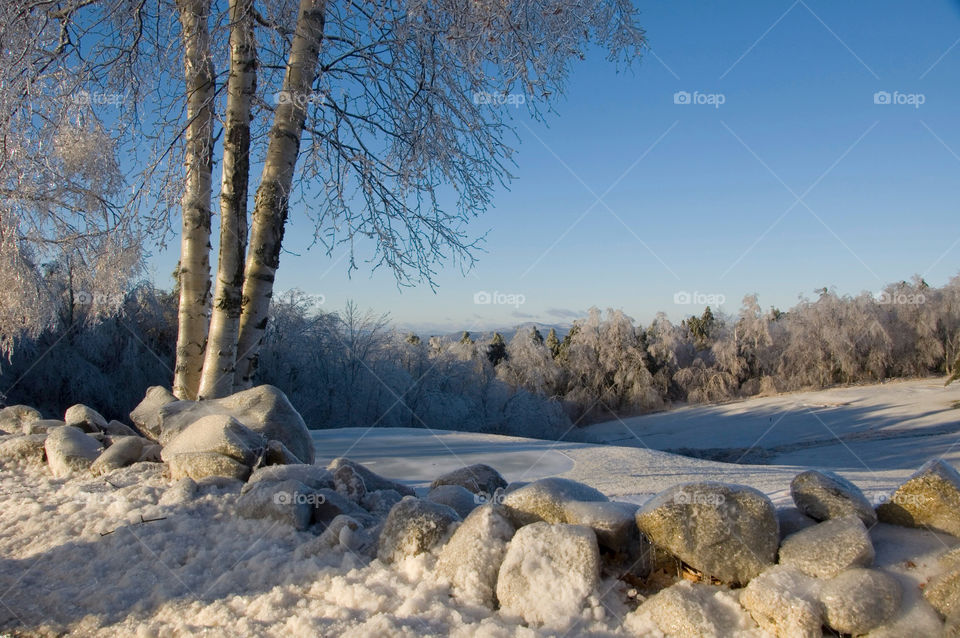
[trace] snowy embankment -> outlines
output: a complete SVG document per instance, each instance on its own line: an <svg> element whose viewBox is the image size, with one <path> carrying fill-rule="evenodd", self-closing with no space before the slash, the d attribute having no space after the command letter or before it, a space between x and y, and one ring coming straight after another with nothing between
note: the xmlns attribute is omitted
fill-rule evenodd
<svg viewBox="0 0 960 638"><path fill-rule="evenodd" d="M546 625L524 622L516 610L496 610L452 596L450 586L436 574L437 550L385 563L340 542L272 520L238 517L239 481L201 480L196 491L166 475L164 463L140 463L96 477L84 472L57 479L44 465L3 466L0 475L0 630L25 635L117 635L436 636L663 636L666 624L674 628L668 635L690 635L697 627L707 635L768 636L737 603L737 590L698 589L687 596L682 585L671 588L680 598L664 599L657 612L635 611L643 596L632 582L605 574L572 617L549 617ZM616 501L641 503L679 483L713 481L755 487L779 506L791 504L790 482L802 469L785 465L740 465L689 458L643 448L641 441L666 447L750 448L758 438L765 448L818 441L828 429L842 441L820 446L810 465L836 470L855 483L874 504L900 485L923 461L943 455L957 466L958 438L944 433L958 413L948 408L960 395L956 389L934 391L930 381L786 396L678 412L671 431L670 413L591 427L597 437L616 436L618 427L628 428L633 446L566 443L441 431L340 429L313 432L318 465L325 466L335 457L348 456L384 476L413 487L422 497L436 476L476 462L495 466L510 484L560 476L592 486ZM920 586L945 569L937 558L960 542L955 536L881 523L870 526L874 568L895 577L903 596L897 616L873 636L935 635L943 625L921 595ZM535 562L509 555L505 561L549 578L551 572L534 559L551 548L551 538L532 532L523 539ZM522 604L537 607L521 615L555 614L554 601L534 592ZM887 454L875 437L878 431L899 450ZM695 618L705 610L714 629ZM843 453L849 449L861 464L858 469ZM784 404L798 407L777 421ZM559 600L578 593L561 586ZM803 405L814 421L802 421Z"/></svg>

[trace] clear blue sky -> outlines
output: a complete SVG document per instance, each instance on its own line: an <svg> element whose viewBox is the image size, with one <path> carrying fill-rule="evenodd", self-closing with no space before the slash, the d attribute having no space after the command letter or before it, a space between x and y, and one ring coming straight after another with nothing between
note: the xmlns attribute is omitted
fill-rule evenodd
<svg viewBox="0 0 960 638"><path fill-rule="evenodd" d="M762 306L788 307L823 285L854 294L920 273L933 285L943 285L960 268L960 2L947 0L834 2L829 0L729 2L639 1L650 49L634 70L619 74L598 51L576 66L567 91L544 126L518 114L517 180L495 196L494 207L470 226L477 235L489 231L477 268L465 276L452 267L438 276L436 294L427 287L398 291L389 273L360 270L350 278L341 252L306 251L311 223L293 210L285 247L298 254L283 254L276 285L324 295L326 309L337 310L349 299L392 316L395 322L424 332L509 326L520 322L565 323L591 306L620 308L644 324L662 309L674 320L702 310L704 303L675 304L676 293L724 296L723 310L735 313L744 294L757 292ZM152 261L157 282L166 285L177 255L167 252ZM479 291L523 296L497 299L509 303L474 304ZM698 100L723 104L674 103L679 90ZM874 103L877 91L889 92L891 104Z"/></svg>

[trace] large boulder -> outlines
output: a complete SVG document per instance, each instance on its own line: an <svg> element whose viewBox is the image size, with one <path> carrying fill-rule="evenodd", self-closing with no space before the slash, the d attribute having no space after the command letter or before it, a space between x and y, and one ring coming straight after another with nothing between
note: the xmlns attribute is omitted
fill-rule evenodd
<svg viewBox="0 0 960 638"><path fill-rule="evenodd" d="M849 481L834 473L814 470L808 470L797 475L791 482L790 489L793 500L799 510L808 516L818 521L854 515L860 518L866 526L873 526L878 520L872 505L859 488Z"/></svg>
<svg viewBox="0 0 960 638"><path fill-rule="evenodd" d="M446 485L456 485L464 488L474 494L493 495L497 489L507 487L507 482L496 469L484 464L474 464L452 471L440 476L431 483L431 489Z"/></svg>
<svg viewBox="0 0 960 638"><path fill-rule="evenodd" d="M498 574L510 541L516 530L499 506L488 504L473 510L456 530L441 550L436 568L439 575L450 582L454 595L461 600L495 609L497 604L496 589Z"/></svg>
<svg viewBox="0 0 960 638"><path fill-rule="evenodd" d="M570 501L563 504L563 522L570 524L590 527L595 532L599 546L621 554L629 552L631 544L639 539L643 544L647 542L638 533L635 516L639 506L630 503L595 501Z"/></svg>
<svg viewBox="0 0 960 638"><path fill-rule="evenodd" d="M266 441L263 436L249 429L232 416L214 414L199 419L181 430L179 434L163 446L162 459L169 462L174 456L191 453L216 453L233 459L249 467L256 465L265 453Z"/></svg>
<svg viewBox="0 0 960 638"><path fill-rule="evenodd" d="M7 463L19 465L42 465L46 463L45 446L46 434L28 434L30 435L13 436L0 442L0 461Z"/></svg>
<svg viewBox="0 0 960 638"><path fill-rule="evenodd" d="M153 386L148 388L144 399L134 409L129 415L131 420L140 431L153 440L159 440L161 429L160 409L165 405L176 402L177 398L167 389L161 386Z"/></svg>
<svg viewBox="0 0 960 638"><path fill-rule="evenodd" d="M237 500L237 513L244 518L275 520L299 530L306 530L311 523L314 507L318 499L316 491L294 479L277 482L259 481L241 495Z"/></svg>
<svg viewBox="0 0 960 638"><path fill-rule="evenodd" d="M600 556L594 532L588 527L537 522L520 528L510 542L498 573L496 592L503 612L522 617L527 623L559 628L568 626L571 620L579 615L588 597L594 593L599 584Z"/></svg>
<svg viewBox="0 0 960 638"><path fill-rule="evenodd" d="M42 416L40 412L34 408L24 405L14 405L0 409L0 430L13 434L30 434L31 432L26 431L25 426L36 421L42 420Z"/></svg>
<svg viewBox="0 0 960 638"><path fill-rule="evenodd" d="M393 507L387 517L380 535L378 551L377 555L382 562L390 563L431 550L445 540L453 524L461 520L459 516L449 507L413 497L407 497Z"/></svg>
<svg viewBox="0 0 960 638"><path fill-rule="evenodd" d="M820 589L819 599L824 607L827 624L836 631L847 634L862 635L883 624L894 617L899 609L902 593L899 585L895 578L881 571L869 569L851 569L823 583Z"/></svg>
<svg viewBox="0 0 960 638"><path fill-rule="evenodd" d="M251 467L223 454L208 452L174 454L167 462L171 478L175 480L190 478L196 481L210 477L224 477L244 481L250 476Z"/></svg>
<svg viewBox="0 0 960 638"><path fill-rule="evenodd" d="M348 458L338 457L332 461L326 468L335 476L339 471L343 477L348 474L343 468L349 468L351 476L355 476L362 480L364 488L364 493L382 490L394 490L405 496L415 496L415 490L408 486L381 476L375 473L364 466Z"/></svg>
<svg viewBox="0 0 960 638"><path fill-rule="evenodd" d="M100 454L90 467L91 472L95 475L101 475L114 470L131 465L141 460L146 446L151 445L150 440L137 436L114 437L111 446Z"/></svg>
<svg viewBox="0 0 960 638"><path fill-rule="evenodd" d="M926 599L937 611L940 615L947 619L954 617L960 620L960 547L949 552L940 559L940 565L946 568L943 572L931 579L924 588L923 594Z"/></svg>
<svg viewBox="0 0 960 638"><path fill-rule="evenodd" d="M389 489L387 490L377 490L366 494L361 503L362 507L378 518L385 518L391 509L405 497L395 490Z"/></svg>
<svg viewBox="0 0 960 638"><path fill-rule="evenodd" d="M636 514L637 526L651 541L694 568L725 583L744 584L774 563L779 542L778 525L773 504L766 495L750 487L709 482L676 485L651 499Z"/></svg>
<svg viewBox="0 0 960 638"><path fill-rule="evenodd" d="M83 404L77 404L68 408L64 416L64 421L66 425L75 427L87 433L95 433L105 431L107 426L107 420L97 411Z"/></svg>
<svg viewBox="0 0 960 638"><path fill-rule="evenodd" d="M819 585L815 579L791 567L773 566L753 579L741 592L740 602L761 628L777 638L821 638L824 610L818 596Z"/></svg>
<svg viewBox="0 0 960 638"><path fill-rule="evenodd" d="M279 441L302 462L312 464L315 459L315 452L311 436L302 418L279 388L268 385L262 385L219 399L199 401L178 401L166 404L159 408L160 443L165 445L176 437L191 424L206 416L215 414L232 416L246 427L269 440Z"/></svg>
<svg viewBox="0 0 960 638"><path fill-rule="evenodd" d="M868 567L872 565L875 557L875 550L866 528L860 518L852 515L842 518L834 518L800 531L786 538L781 545L779 551L779 564L793 567L810 576L821 578L831 578L852 567Z"/></svg>
<svg viewBox="0 0 960 638"><path fill-rule="evenodd" d="M597 490L584 484L568 479L552 477L535 481L506 494L503 500L503 505L516 526L521 527L534 522L543 521L549 523L567 523L564 507L571 501L605 502L609 499Z"/></svg>
<svg viewBox="0 0 960 638"><path fill-rule="evenodd" d="M292 480L298 481L311 488L316 489L334 488L334 483L331 473L327 470L316 465L300 464L292 464L288 465L272 465L259 468L252 473L248 482L243 490L247 490L255 484L262 481L277 482Z"/></svg>
<svg viewBox="0 0 960 638"><path fill-rule="evenodd" d="M816 525L818 521L804 514L797 507L784 507L776 509L776 515L780 531L781 540L801 530Z"/></svg>
<svg viewBox="0 0 960 638"><path fill-rule="evenodd" d="M54 476L58 478L65 477L76 471L87 471L103 450L103 446L101 442L90 436L80 429L72 426L63 426L52 431L46 438L44 447L48 464Z"/></svg>
<svg viewBox="0 0 960 638"><path fill-rule="evenodd" d="M466 518L478 505L477 494L473 493L458 485L451 484L447 484L433 488L426 496L427 500L447 506L453 509L462 518Z"/></svg>
<svg viewBox="0 0 960 638"><path fill-rule="evenodd" d="M960 473L950 465L940 460L933 460L923 465L917 472L895 491L889 499L877 507L879 521L908 527L923 527L960 537Z"/></svg>
<svg viewBox="0 0 960 638"><path fill-rule="evenodd" d="M708 638L725 638L729 636L757 636L756 625L748 613L737 604L736 595L726 588L686 581L681 581L665 589L643 602L637 610L627 618L626 624L629 628L636 619L646 616L665 634L671 638L687 637ZM650 631L643 631L641 635L648 635Z"/></svg>

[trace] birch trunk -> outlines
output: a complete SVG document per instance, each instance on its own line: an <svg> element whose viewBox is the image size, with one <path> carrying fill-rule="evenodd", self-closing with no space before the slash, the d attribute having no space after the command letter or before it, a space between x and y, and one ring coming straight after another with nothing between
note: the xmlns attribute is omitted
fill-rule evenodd
<svg viewBox="0 0 960 638"><path fill-rule="evenodd" d="M297 22L283 85L276 109L261 180L255 199L250 246L246 261L235 389L250 388L257 366L260 346L266 326L287 214L292 183L311 90L317 74L320 47L322 43L326 0L301 0Z"/></svg>
<svg viewBox="0 0 960 638"><path fill-rule="evenodd" d="M251 104L256 87L256 48L252 19L252 0L230 0L230 67L227 89L220 205L220 241L215 296L199 391L200 399L219 398L230 394L233 389L241 311L241 304L247 236L247 196L248 192Z"/></svg>
<svg viewBox="0 0 960 638"><path fill-rule="evenodd" d="M208 326L210 297L210 274L211 174L212 170L214 77L208 23L210 8L210 0L177 0L184 50L185 83L187 92L186 169L184 195L182 201L182 224L181 257L178 272L180 291L177 357L174 377L173 392L179 399L195 399L198 390Z"/></svg>

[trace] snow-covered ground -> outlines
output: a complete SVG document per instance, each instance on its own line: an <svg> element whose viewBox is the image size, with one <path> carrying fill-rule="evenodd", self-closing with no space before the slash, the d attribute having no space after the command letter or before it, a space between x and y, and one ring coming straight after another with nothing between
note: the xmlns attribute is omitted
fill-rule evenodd
<svg viewBox="0 0 960 638"><path fill-rule="evenodd" d="M142 464L99 478L54 479L45 469L0 469L0 630L37 634L168 636L201 633L214 636L592 636L661 635L639 618L622 625L631 608L619 581L606 582L581 619L568 633L526 628L515 618L457 602L432 575L433 556L423 554L392 567L323 548L315 535L269 521L241 519L234 514L235 488L206 487L192 498L163 476L159 464L144 470ZM590 427L589 435L598 441L616 441L616 445L540 441L527 439L426 430L343 429L314 432L320 465L343 453L387 477L403 480L421 491L441 472L480 461L498 468L510 482L560 475L590 484L618 500L640 502L674 484L695 480L716 480L755 486L783 505L789 502L789 483L801 464L836 469L872 496L886 495L926 459L943 456L956 465L960 459L960 412L950 408L960 397L960 387L943 389L941 381L929 380L789 395L713 407L694 408ZM876 560L915 588L938 552L959 542L949 536L879 525L871 532L884 548ZM685 457L645 448L760 448L773 451L761 459L767 464L739 465Z"/></svg>

